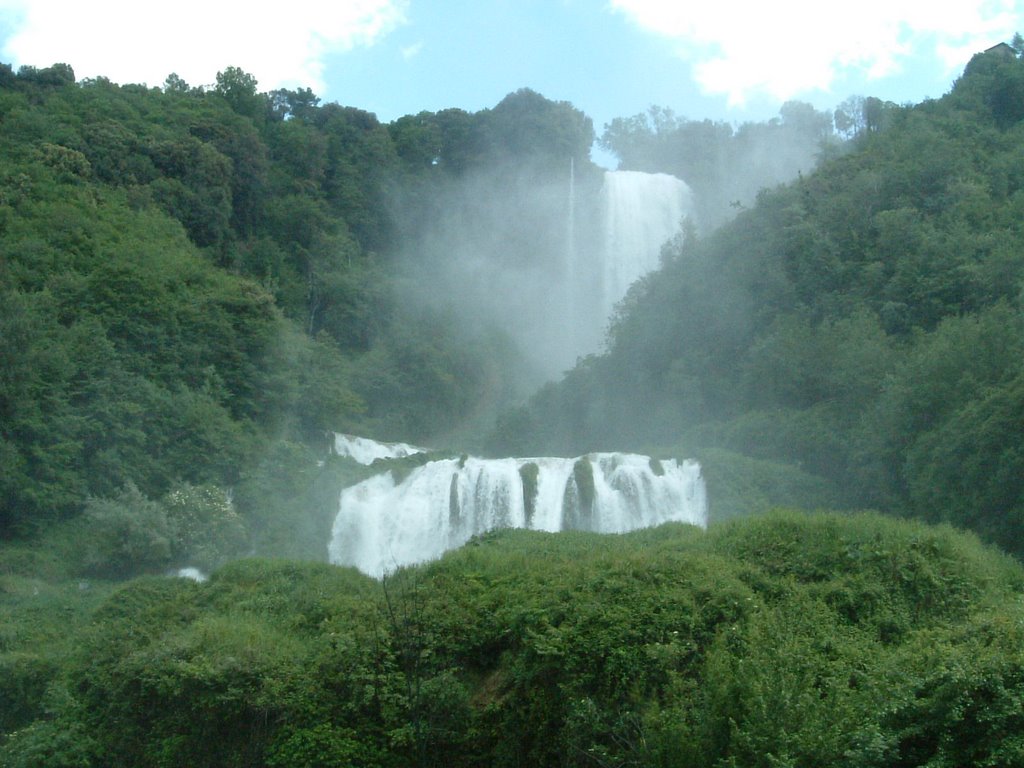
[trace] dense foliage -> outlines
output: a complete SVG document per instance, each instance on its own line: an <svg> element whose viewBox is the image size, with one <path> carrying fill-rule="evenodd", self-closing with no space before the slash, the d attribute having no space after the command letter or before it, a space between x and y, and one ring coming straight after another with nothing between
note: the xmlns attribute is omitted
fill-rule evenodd
<svg viewBox="0 0 1024 768"><path fill-rule="evenodd" d="M766 476L775 463L779 487L767 476L760 486L775 503L833 503L889 510L969 526L1019 555L1024 511L1024 398L1024 328L1022 324L1024 165L1024 116L1020 109L1024 62L1006 47L976 57L946 97L913 107L873 104L851 151L782 189L761 193L756 206L708 237L681 236L664 250L664 267L633 287L611 327L608 354L585 360L560 383L542 392L529 407L506 415L496 444L523 450L576 453L612 445L619 449L661 446L705 458L710 471L736 475L738 465Z"/></svg>
<svg viewBox="0 0 1024 768"><path fill-rule="evenodd" d="M222 568L208 583L146 577L118 588L97 605L90 593L31 595L31 580L1 577L23 610L5 627L0 722L8 733L0 758L6 766L461 766L846 766L1020 766L1024 667L1021 602L1024 574L1018 565L963 534L875 517L778 514L723 526L707 533L679 525L621 536L508 531L487 536L431 565L400 572L379 583L349 570L292 562L240 561ZM64 604L75 628L71 642L30 611L38 603Z"/></svg>
<svg viewBox="0 0 1024 768"><path fill-rule="evenodd" d="M840 151L844 137L856 133L855 129L837 132L833 125L845 126L844 117L847 112L860 113L854 106L846 104L836 112L836 119L806 103L791 101L782 105L778 117L763 123L745 123L736 127L724 121L690 120L678 116L666 108L652 107L646 113L627 118L617 118L607 125L600 141L602 146L617 155L621 170L669 173L683 179L694 192L694 220L702 231L710 230L733 217L737 210L753 203L759 191L770 188L813 170L821 159L830 157Z"/></svg>
<svg viewBox="0 0 1024 768"><path fill-rule="evenodd" d="M308 447L323 455L325 430L355 431L420 440L445 436L480 406L508 396L499 371L511 353L498 331L462 331L438 305L412 304L395 291L399 234L413 231L441 190L478 166L563 152L585 158L594 135L588 120L572 108L524 90L475 115L451 111L381 124L369 112L320 102L308 89L257 93L255 79L235 67L224 70L213 88L193 88L172 74L161 89L76 79L69 66L0 72L0 536L31 534L107 500L124 510L123 497L163 500L180 484L234 488L249 521L270 515L266 499L246 492L247 483L268 486L269 465Z"/></svg>

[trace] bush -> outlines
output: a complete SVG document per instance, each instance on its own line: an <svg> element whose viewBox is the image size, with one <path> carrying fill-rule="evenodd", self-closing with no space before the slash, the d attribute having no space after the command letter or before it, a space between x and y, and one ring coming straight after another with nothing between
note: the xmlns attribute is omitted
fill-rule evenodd
<svg viewBox="0 0 1024 768"><path fill-rule="evenodd" d="M8 735L8 739L0 748L0 764L8 768L90 768L102 764L94 743L84 727L76 723L40 720L21 730Z"/></svg>
<svg viewBox="0 0 1024 768"><path fill-rule="evenodd" d="M115 498L93 498L88 501L82 520L83 547L82 566L84 572L95 576L120 578L150 572L158 572L170 565L172 554L172 530L162 506L145 498L133 484L129 482Z"/></svg>
<svg viewBox="0 0 1024 768"><path fill-rule="evenodd" d="M231 500L223 490L211 485L196 486L181 484L170 492L163 500L169 525L174 535L174 556L177 564L195 566L205 571L211 571L230 559L242 555L248 544L248 532L246 524L236 511Z"/></svg>
<svg viewBox="0 0 1024 768"><path fill-rule="evenodd" d="M77 652L33 657L19 644L2 657L8 675L0 693L22 705L35 722L15 719L0 765L106 765L98 755L116 755L122 765L473 766L559 765L680 766L711 768L803 766L1021 765L1023 572L1014 561L953 530L871 516L774 512L704 530L679 524L615 536L506 530L490 533L432 563L400 570L381 583L352 570L310 563L245 559L226 564L204 584L147 576L119 588L66 643Z"/></svg>

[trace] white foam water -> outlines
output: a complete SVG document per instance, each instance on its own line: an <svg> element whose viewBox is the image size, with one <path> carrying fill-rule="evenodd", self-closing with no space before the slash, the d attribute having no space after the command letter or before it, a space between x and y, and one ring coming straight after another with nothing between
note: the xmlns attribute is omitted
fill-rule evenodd
<svg viewBox="0 0 1024 768"><path fill-rule="evenodd" d="M348 457L363 465L369 465L378 459L386 459L401 458L420 453L424 453L426 449L418 447L405 443L389 443L376 441L371 439L347 434L336 433L334 437L334 453L339 456Z"/></svg>
<svg viewBox="0 0 1024 768"><path fill-rule="evenodd" d="M377 578L398 567L434 559L483 532L508 527L549 531L586 530L603 533L619 533L672 521L707 526L706 488L697 462L657 461L635 454L599 453L577 458L480 459L472 457L434 461L414 469L398 483L389 470L343 490L328 552L332 563L353 566Z"/></svg>

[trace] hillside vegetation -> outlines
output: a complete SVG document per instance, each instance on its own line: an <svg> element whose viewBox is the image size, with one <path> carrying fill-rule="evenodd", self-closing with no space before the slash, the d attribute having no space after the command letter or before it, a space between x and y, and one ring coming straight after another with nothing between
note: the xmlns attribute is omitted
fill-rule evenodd
<svg viewBox="0 0 1024 768"><path fill-rule="evenodd" d="M327 451L326 430L355 431L422 441L446 435L479 406L507 398L502 375L515 359L498 328L460 329L441 306L411 302L399 292L401 240L436 204L441 191L478 166L498 166L511 156L579 155L582 166L593 137L589 122L576 110L525 90L476 115L455 110L382 124L369 112L320 102L308 89L259 93L253 77L233 67L219 74L214 88L192 88L172 74L162 88L112 84L102 78L77 82L70 66L0 68L0 536L29 537L82 514L90 500L168 500L178 490L190 498L234 489L241 515L257 522L275 512L264 491L286 493ZM122 513L122 528L138 526Z"/></svg>
<svg viewBox="0 0 1024 768"><path fill-rule="evenodd" d="M288 766L744 766L1023 766L1024 627L1024 570L964 534L871 516L844 517L788 513L720 526L707 534L680 524L621 536L503 531L485 537L429 566L401 571L382 583L343 568L291 562L241 561L225 566L203 585L183 579L145 578L115 588L70 634L66 618L60 631L31 614L30 583L4 577L5 592L20 591L21 614L5 627L0 722L9 734L0 751L5 766ZM69 618L96 601L87 594L47 595Z"/></svg>

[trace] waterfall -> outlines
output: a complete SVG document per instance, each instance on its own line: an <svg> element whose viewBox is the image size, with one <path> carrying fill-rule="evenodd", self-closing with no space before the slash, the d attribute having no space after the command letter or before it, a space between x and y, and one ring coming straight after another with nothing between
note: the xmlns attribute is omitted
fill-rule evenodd
<svg viewBox="0 0 1024 768"><path fill-rule="evenodd" d="M565 264L565 298L568 317L575 321L576 315L576 293L578 289L576 274L576 260L577 256L576 241L576 226L575 222L576 212L575 165L574 158L570 156L566 243L564 254ZM569 343L574 353L578 347L576 327L569 327L570 336Z"/></svg>
<svg viewBox="0 0 1024 768"><path fill-rule="evenodd" d="M680 230L683 217L689 211L691 194L688 186L678 178L664 173L645 173L633 171L607 171L601 193L604 224L602 295L604 318L609 318L615 304L623 298L631 284L642 276L658 267L661 246Z"/></svg>
<svg viewBox="0 0 1024 768"><path fill-rule="evenodd" d="M683 219L691 211L691 193L686 183L669 174L629 171L606 171L591 215L595 217L589 239L576 256L574 274L576 303L574 309L573 329L577 356L600 350L608 323L617 304L635 281L658 267L662 246L680 231Z"/></svg>
<svg viewBox="0 0 1024 768"><path fill-rule="evenodd" d="M705 526L707 515L706 493L699 465L693 461L657 460L633 454L599 453L577 458L482 459L471 457L433 461L414 469L398 482L389 470L342 491L328 552L331 563L354 566L376 578L400 566L431 560L488 530L511 527L550 531L573 529L607 533L619 533L672 521Z"/></svg>
<svg viewBox="0 0 1024 768"><path fill-rule="evenodd" d="M360 464L369 465L379 459L403 458L411 455L425 452L425 449L403 443L385 443L362 437L340 433L335 433L334 438L334 453L339 456L351 458Z"/></svg>
<svg viewBox="0 0 1024 768"><path fill-rule="evenodd" d="M550 175L505 168L455 181L437 206L437 216L424 221L421 230L409 234L402 281L430 304L452 310L471 329L500 328L514 343L524 360L516 372L532 387L560 376L582 356L601 351L611 312L632 282L658 265L661 246L678 232L683 218L690 210L690 192L684 182L672 176L628 171L601 171L567 156Z"/></svg>

